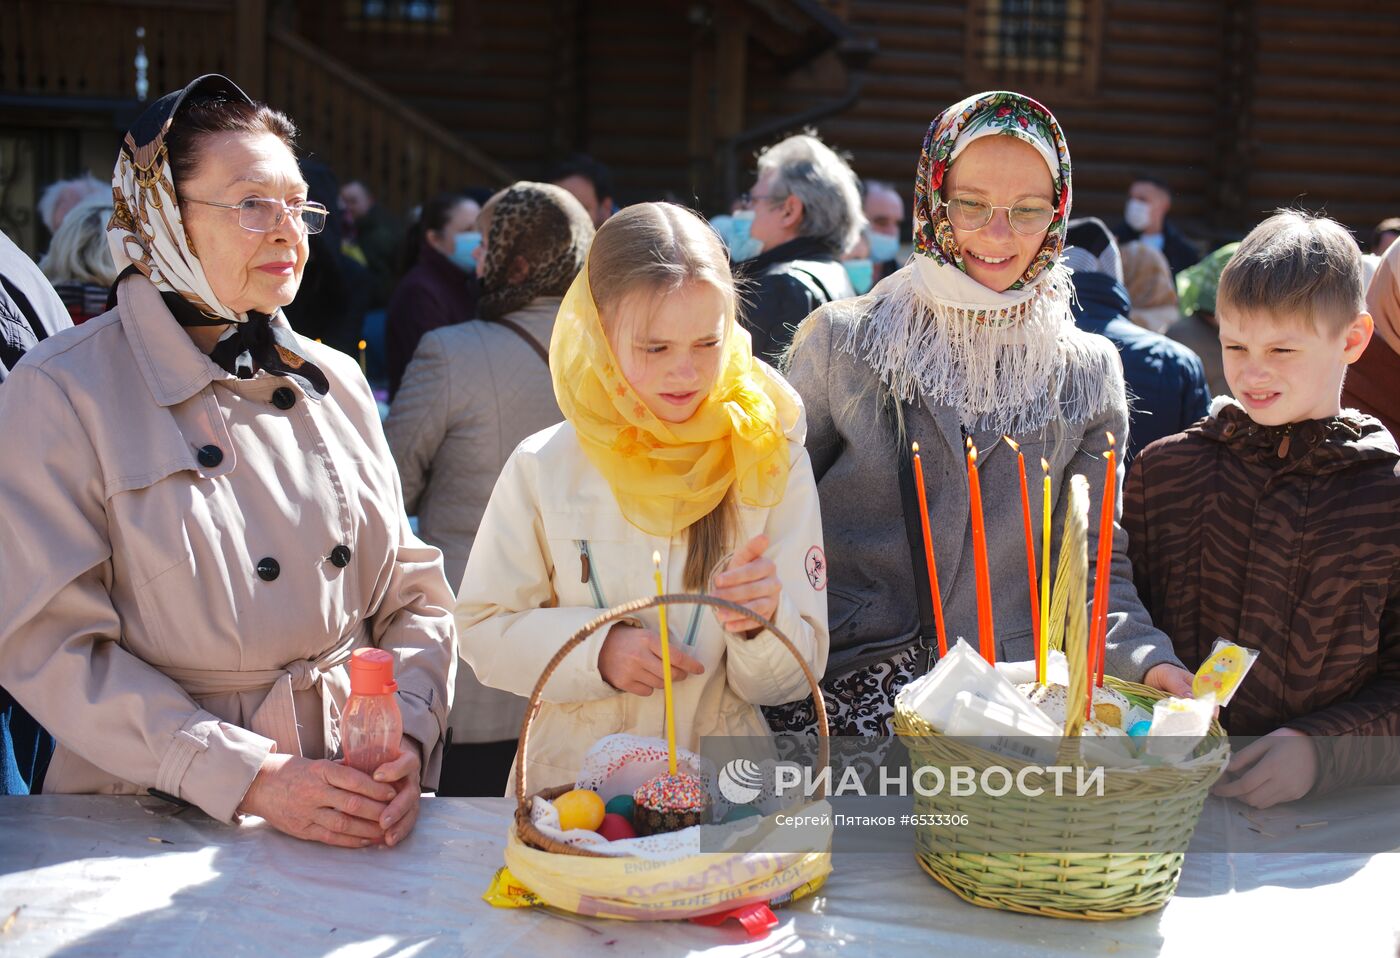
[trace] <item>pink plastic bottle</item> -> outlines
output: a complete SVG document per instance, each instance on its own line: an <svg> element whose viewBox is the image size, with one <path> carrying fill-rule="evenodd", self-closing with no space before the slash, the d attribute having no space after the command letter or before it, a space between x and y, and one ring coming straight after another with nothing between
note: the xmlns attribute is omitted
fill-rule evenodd
<svg viewBox="0 0 1400 958"><path fill-rule="evenodd" d="M397 700L393 656L379 648L364 648L353 651L349 666L351 692L341 717L341 741L345 764L370 775L380 766L399 757L402 734L402 720Z"/></svg>

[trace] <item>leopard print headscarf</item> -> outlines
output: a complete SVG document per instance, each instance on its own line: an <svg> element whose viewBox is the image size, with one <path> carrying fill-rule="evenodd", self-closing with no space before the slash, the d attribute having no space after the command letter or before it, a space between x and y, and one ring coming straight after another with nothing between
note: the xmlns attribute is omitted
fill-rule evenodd
<svg viewBox="0 0 1400 958"><path fill-rule="evenodd" d="M487 251L480 270L483 293L479 306L479 318L489 321L499 320L542 296L563 296L583 266L594 234L592 222L584 208L570 193L558 186L522 181L492 196L482 211L488 222L484 243ZM528 276L515 286L508 282L510 265L518 255L529 264Z"/></svg>

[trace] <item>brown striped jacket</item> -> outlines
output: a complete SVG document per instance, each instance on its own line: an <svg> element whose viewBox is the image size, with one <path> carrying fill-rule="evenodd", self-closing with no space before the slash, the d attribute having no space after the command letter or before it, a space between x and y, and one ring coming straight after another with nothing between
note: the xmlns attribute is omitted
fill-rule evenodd
<svg viewBox="0 0 1400 958"><path fill-rule="evenodd" d="M1151 444L1135 461L1124 487L1123 519L1137 588L1155 624L1172 638L1177 655L1193 671L1209 654L1217 636L1259 650L1260 656L1221 719L1232 735L1263 735L1285 725L1315 736L1400 736L1400 456L1394 439L1377 420L1349 409L1336 417L1267 428L1254 423L1237 403L1218 400L1210 416L1183 432ZM1319 747L1319 790L1369 777L1360 751Z"/></svg>

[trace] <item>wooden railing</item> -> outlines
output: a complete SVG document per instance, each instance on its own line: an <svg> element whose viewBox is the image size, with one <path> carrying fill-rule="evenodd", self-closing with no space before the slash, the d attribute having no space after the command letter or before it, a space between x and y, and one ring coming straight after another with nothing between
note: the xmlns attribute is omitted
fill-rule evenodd
<svg viewBox="0 0 1400 958"><path fill-rule="evenodd" d="M226 73L254 96L287 113L300 128L302 149L322 159L341 180L363 180L387 208L402 213L440 191L474 185L501 186L514 180L509 170L290 31L269 22L267 0L1 0L0 5L0 95L48 103L60 111L66 102L78 109L111 106L137 107L138 48L145 53L146 98L150 101L206 72Z"/></svg>

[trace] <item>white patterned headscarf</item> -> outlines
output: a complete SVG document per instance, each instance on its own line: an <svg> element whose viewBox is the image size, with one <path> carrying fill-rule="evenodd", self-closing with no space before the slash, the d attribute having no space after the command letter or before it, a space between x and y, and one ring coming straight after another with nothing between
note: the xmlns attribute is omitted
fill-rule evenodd
<svg viewBox="0 0 1400 958"><path fill-rule="evenodd" d="M191 97L227 99L252 103L251 99L228 78L213 74L200 77L181 90L166 95L146 110L126 135L113 174L114 213L107 232L112 258L119 273L132 266L148 278L160 291L178 294L211 320L210 325L247 322L248 314L234 312L220 301L209 284L198 257L187 238L172 177L165 140L178 111Z"/></svg>
<svg viewBox="0 0 1400 958"><path fill-rule="evenodd" d="M171 170L167 137L183 106L224 102L255 104L234 82L218 74L208 74L155 102L141 115L123 140L113 174L114 213L108 225L108 244L119 275L114 288L134 272L142 275L156 287L175 320L184 327L230 327L209 355L211 360L232 375L248 377L258 368L300 379L309 395L323 396L330 386L324 372L304 354L304 349L286 323L273 323L270 316L254 311L236 312L220 301L212 288L186 231Z"/></svg>

